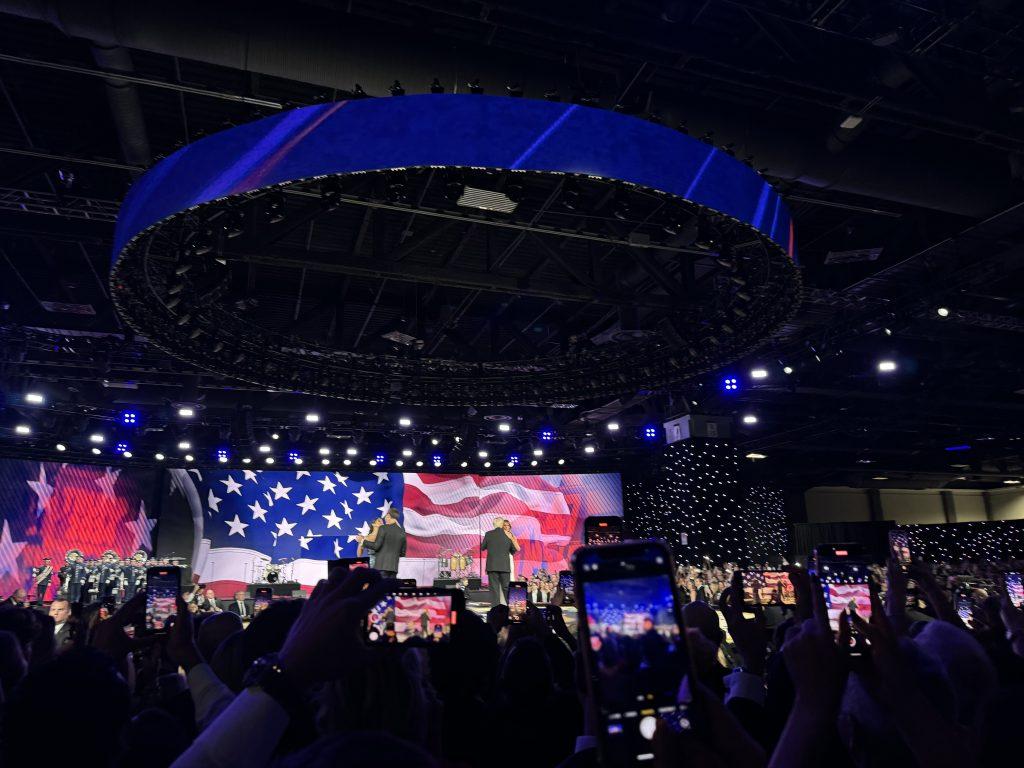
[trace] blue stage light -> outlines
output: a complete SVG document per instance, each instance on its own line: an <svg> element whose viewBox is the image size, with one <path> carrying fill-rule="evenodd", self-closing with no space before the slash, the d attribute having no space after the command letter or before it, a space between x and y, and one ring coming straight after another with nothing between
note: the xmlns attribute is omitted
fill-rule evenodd
<svg viewBox="0 0 1024 768"><path fill-rule="evenodd" d="M443 457L439 454L434 454L432 457L432 462L434 467L440 467L443 462Z"/></svg>
<svg viewBox="0 0 1024 768"><path fill-rule="evenodd" d="M122 454L129 450L128 444L124 442L118 442L115 447L115 453Z"/></svg>
<svg viewBox="0 0 1024 768"><path fill-rule="evenodd" d="M658 428L653 425L648 425L643 428L643 438L646 440L656 440L658 437Z"/></svg>
<svg viewBox="0 0 1024 768"><path fill-rule="evenodd" d="M739 382L737 377L733 376L725 376L722 381L722 390L729 393L738 391L739 387Z"/></svg>
<svg viewBox="0 0 1024 768"><path fill-rule="evenodd" d="M555 431L549 428L545 428L540 431L540 439L545 442L552 442L555 438Z"/></svg>
<svg viewBox="0 0 1024 768"><path fill-rule="evenodd" d="M508 457L508 464L513 467L518 466L520 459L518 455L513 454Z"/></svg>
<svg viewBox="0 0 1024 768"><path fill-rule="evenodd" d="M229 459L228 450L221 448L216 451L216 457L219 463L226 463Z"/></svg>
<svg viewBox="0 0 1024 768"><path fill-rule="evenodd" d="M383 463L386 459L386 455L382 453L378 453L374 455L374 459L378 464Z"/></svg>
<svg viewBox="0 0 1024 768"><path fill-rule="evenodd" d="M138 416L137 412L131 411L125 411L121 413L121 420L123 424L131 426L136 424L138 420Z"/></svg>
<svg viewBox="0 0 1024 768"><path fill-rule="evenodd" d="M299 452L294 450L288 452L288 460L294 463L301 463L301 458Z"/></svg>

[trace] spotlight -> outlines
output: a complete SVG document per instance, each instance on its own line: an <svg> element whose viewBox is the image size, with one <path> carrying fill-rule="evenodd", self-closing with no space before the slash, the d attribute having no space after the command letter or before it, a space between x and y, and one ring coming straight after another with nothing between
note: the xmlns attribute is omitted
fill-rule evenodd
<svg viewBox="0 0 1024 768"><path fill-rule="evenodd" d="M422 467L423 465L423 461L421 460L417 460L416 462L416 466L418 467Z"/></svg>
<svg viewBox="0 0 1024 768"><path fill-rule="evenodd" d="M325 446L318 449L318 454L321 456L329 456L331 452L329 448Z"/></svg>
<svg viewBox="0 0 1024 768"><path fill-rule="evenodd" d="M652 425L648 425L644 427L643 436L645 440L653 440L657 439L658 435L658 430L656 426Z"/></svg>
<svg viewBox="0 0 1024 768"><path fill-rule="evenodd" d="M1017 479L1005 479L1002 484L1011 485L1019 485L1021 484L1021 480Z"/></svg>
<svg viewBox="0 0 1024 768"><path fill-rule="evenodd" d="M750 377L756 380L760 380L768 378L768 370L762 367L758 367L750 370Z"/></svg>
<svg viewBox="0 0 1024 768"><path fill-rule="evenodd" d="M483 465L485 468L489 468L491 466L491 462L489 461L485 461Z"/></svg>
<svg viewBox="0 0 1024 768"><path fill-rule="evenodd" d="M357 447L351 446L346 449L346 455L351 456L356 456L359 452Z"/></svg>
<svg viewBox="0 0 1024 768"><path fill-rule="evenodd" d="M430 441L431 445L435 446L439 445L440 441L438 438L434 437L430 439Z"/></svg>
<svg viewBox="0 0 1024 768"><path fill-rule="evenodd" d="M532 460L531 462L531 466L535 466L534 467L538 465L538 461L536 460Z"/></svg>
<svg viewBox="0 0 1024 768"><path fill-rule="evenodd" d="M399 417L398 423L400 427L409 427L413 424L411 418L407 417Z"/></svg>
<svg viewBox="0 0 1024 768"><path fill-rule="evenodd" d="M287 455L288 460L294 463L300 460L300 456L297 450L290 450Z"/></svg>
<svg viewBox="0 0 1024 768"><path fill-rule="evenodd" d="M130 451L126 450L121 454L123 458L129 459L133 457L133 453Z"/></svg>
<svg viewBox="0 0 1024 768"><path fill-rule="evenodd" d="M296 465L302 465L304 462L302 458L295 458L292 462Z"/></svg>
<svg viewBox="0 0 1024 768"><path fill-rule="evenodd" d="M893 336L893 332L891 328L886 327L882 329L884 330L883 331L886 336Z"/></svg>
<svg viewBox="0 0 1024 768"><path fill-rule="evenodd" d="M187 441L182 441L177 444L178 449L183 451L187 451L191 449L191 443Z"/></svg>
<svg viewBox="0 0 1024 768"><path fill-rule="evenodd" d="M368 463L370 467L377 466L378 463L376 459L370 459Z"/></svg>
<svg viewBox="0 0 1024 768"><path fill-rule="evenodd" d="M395 466L397 467L401 467L404 465L404 461L401 459L399 459L395 461Z"/></svg>
<svg viewBox="0 0 1024 768"><path fill-rule="evenodd" d="M129 450L129 446L123 442L118 442L115 447L115 453L122 454L126 451Z"/></svg>
<svg viewBox="0 0 1024 768"><path fill-rule="evenodd" d="M889 479L889 477L887 476L875 476L870 479L877 481L884 481Z"/></svg>
<svg viewBox="0 0 1024 768"><path fill-rule="evenodd" d="M229 459L228 453L226 449L217 449L216 455L218 462L222 463L226 463Z"/></svg>
<svg viewBox="0 0 1024 768"><path fill-rule="evenodd" d="M377 453L374 458L374 460L378 463L382 463L384 462L386 458L384 454L382 453Z"/></svg>
<svg viewBox="0 0 1024 768"><path fill-rule="evenodd" d="M271 439L276 441L280 439L280 437L279 433L275 432L271 434Z"/></svg>
<svg viewBox="0 0 1024 768"><path fill-rule="evenodd" d="M463 460L460 464L460 467L465 468L468 466L468 462L464 461Z"/></svg>
<svg viewBox="0 0 1024 768"><path fill-rule="evenodd" d="M478 458L485 459L487 458L489 454L486 450L479 450L477 456L478 454Z"/></svg>
<svg viewBox="0 0 1024 768"><path fill-rule="evenodd" d="M890 373L897 370L897 365L895 361L887 359L878 362L877 369L880 373Z"/></svg>
<svg viewBox="0 0 1024 768"><path fill-rule="evenodd" d="M266 457L265 462L266 464L270 465L274 464L274 457L270 456Z"/></svg>
<svg viewBox="0 0 1024 768"><path fill-rule="evenodd" d="M765 454L757 452L751 452L747 454L746 453L745 458L752 461L761 460L767 458Z"/></svg>
<svg viewBox="0 0 1024 768"><path fill-rule="evenodd" d="M565 464L565 460L561 458L557 461L558 465L563 465Z"/></svg>
<svg viewBox="0 0 1024 768"><path fill-rule="evenodd" d="M516 465L511 461L508 461L507 463L507 467L512 468Z"/></svg>
<svg viewBox="0 0 1024 768"><path fill-rule="evenodd" d="M442 464L442 456L438 454L432 455L432 464L436 467L440 467Z"/></svg>
<svg viewBox="0 0 1024 768"><path fill-rule="evenodd" d="M190 454L186 454L183 459L187 462L192 462L194 461L194 457Z"/></svg>
<svg viewBox="0 0 1024 768"><path fill-rule="evenodd" d="M250 457L245 457L242 459L242 463L247 465L251 463L251 461L252 461Z"/></svg>
<svg viewBox="0 0 1024 768"><path fill-rule="evenodd" d="M158 461L162 461L165 459L165 455L163 453L157 452L158 453L154 454L154 459Z"/></svg>
<svg viewBox="0 0 1024 768"><path fill-rule="evenodd" d="M319 423L321 417L316 413L310 412L305 415L305 421L308 423Z"/></svg>
<svg viewBox="0 0 1024 768"><path fill-rule="evenodd" d="M66 447L67 446L62 443L56 443L55 448L58 452L62 452L66 451Z"/></svg>
<svg viewBox="0 0 1024 768"><path fill-rule="evenodd" d="M753 425L758 423L758 416L751 414L747 414L742 417L742 423L749 425Z"/></svg>
<svg viewBox="0 0 1024 768"><path fill-rule="evenodd" d="M328 466L330 464L330 460L326 458L325 458L321 460L321 464L324 466Z"/></svg>
<svg viewBox="0 0 1024 768"><path fill-rule="evenodd" d="M606 426L608 431L615 432L619 430L620 426L618 422L612 421L613 422L608 422Z"/></svg>
<svg viewBox="0 0 1024 768"><path fill-rule="evenodd" d="M508 465L511 467L517 466L519 464L520 458L518 455L510 455L508 458Z"/></svg>
<svg viewBox="0 0 1024 768"><path fill-rule="evenodd" d="M938 307L936 311L939 317L945 318L949 316L950 310L946 307Z"/></svg>
<svg viewBox="0 0 1024 768"><path fill-rule="evenodd" d="M498 425L498 431L506 433L511 431L511 425L507 422L500 422Z"/></svg>
<svg viewBox="0 0 1024 768"><path fill-rule="evenodd" d="M90 443L98 444L102 444L105 440L104 434L98 433L94 433L89 436Z"/></svg>
<svg viewBox="0 0 1024 768"><path fill-rule="evenodd" d="M21 435L29 435L32 431L30 426L26 424L20 424L15 427L15 433Z"/></svg>
<svg viewBox="0 0 1024 768"><path fill-rule="evenodd" d="M191 407L180 407L177 412L179 417L184 418L190 418L194 417L195 413L194 409Z"/></svg>
<svg viewBox="0 0 1024 768"><path fill-rule="evenodd" d="M350 466L351 464L351 460L346 458L342 462L344 466ZM321 463L326 463L326 459L325 461Z"/></svg>
<svg viewBox="0 0 1024 768"><path fill-rule="evenodd" d="M131 426L136 424L138 419L137 413L133 411L125 411L121 413L121 422L125 425Z"/></svg>
<svg viewBox="0 0 1024 768"><path fill-rule="evenodd" d="M540 439L545 442L552 442L555 438L555 433L553 429L542 429L540 432Z"/></svg>
<svg viewBox="0 0 1024 768"><path fill-rule="evenodd" d="M271 450L271 446L267 444L261 444L258 448L259 453L269 453Z"/></svg>
<svg viewBox="0 0 1024 768"><path fill-rule="evenodd" d="M787 375L791 375L794 371L794 370L791 366L787 365L786 364L783 368L783 372Z"/></svg>
<svg viewBox="0 0 1024 768"><path fill-rule="evenodd" d="M413 455L413 451L410 449L406 448L401 451L403 457L409 458Z"/></svg>
<svg viewBox="0 0 1024 768"><path fill-rule="evenodd" d="M587 454L594 454L596 451L596 447L593 445L586 445L584 448L584 452Z"/></svg>
<svg viewBox="0 0 1024 768"><path fill-rule="evenodd" d="M45 397L40 393L34 392L30 392L25 395L25 401L30 404L37 405L43 405L45 402Z"/></svg>
<svg viewBox="0 0 1024 768"><path fill-rule="evenodd" d="M734 392L738 390L738 379L733 376L728 376L723 378L722 383L722 389L726 392Z"/></svg>
<svg viewBox="0 0 1024 768"><path fill-rule="evenodd" d="M543 450L540 448L535 448L532 452L535 457L539 457L543 456Z"/></svg>
<svg viewBox="0 0 1024 768"><path fill-rule="evenodd" d="M91 451L93 455L99 455L101 452L100 448L94 447L91 450Z"/></svg>

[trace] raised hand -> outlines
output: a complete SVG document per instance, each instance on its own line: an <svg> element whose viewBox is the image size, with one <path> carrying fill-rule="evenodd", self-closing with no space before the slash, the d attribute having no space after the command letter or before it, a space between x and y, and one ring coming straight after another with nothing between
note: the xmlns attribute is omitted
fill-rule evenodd
<svg viewBox="0 0 1024 768"><path fill-rule="evenodd" d="M754 674L763 675L768 640L768 636L762 605L756 604L750 608L754 615L750 620L743 616L745 610L742 577L741 571L734 571L730 587L723 591L719 601L719 609L724 615L729 632L747 670Z"/></svg>
<svg viewBox="0 0 1024 768"><path fill-rule="evenodd" d="M891 558L887 561L886 576L886 589L885 612L895 631L904 635L909 625L909 621L906 612L906 599L909 577L895 560Z"/></svg>

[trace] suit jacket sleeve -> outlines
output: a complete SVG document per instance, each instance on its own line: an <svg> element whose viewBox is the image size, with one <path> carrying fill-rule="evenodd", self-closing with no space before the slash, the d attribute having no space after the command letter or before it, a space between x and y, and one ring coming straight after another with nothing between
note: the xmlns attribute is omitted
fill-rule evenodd
<svg viewBox="0 0 1024 768"><path fill-rule="evenodd" d="M485 533L480 547L481 551L486 551L488 548L488 544L489 532Z"/></svg>
<svg viewBox="0 0 1024 768"><path fill-rule="evenodd" d="M363 539L363 547L371 551L375 552L379 551L383 542L386 538L384 531L380 530L376 536L376 540L372 541Z"/></svg>
<svg viewBox="0 0 1024 768"><path fill-rule="evenodd" d="M399 557L406 558L407 546L407 536L403 532L402 539Z"/></svg>

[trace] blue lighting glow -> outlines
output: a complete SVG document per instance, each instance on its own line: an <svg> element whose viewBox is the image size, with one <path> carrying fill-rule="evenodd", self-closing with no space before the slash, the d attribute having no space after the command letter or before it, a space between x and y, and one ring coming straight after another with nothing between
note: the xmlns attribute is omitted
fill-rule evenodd
<svg viewBox="0 0 1024 768"><path fill-rule="evenodd" d="M386 458L385 454L381 453L376 453L373 459L379 464L385 462Z"/></svg>
<svg viewBox="0 0 1024 768"><path fill-rule="evenodd" d="M220 461L227 461L229 457L228 452L226 449L221 448L216 451L216 458Z"/></svg>
<svg viewBox="0 0 1024 768"><path fill-rule="evenodd" d="M124 442L118 442L115 447L115 453L122 454L129 450L128 444Z"/></svg>
<svg viewBox="0 0 1024 768"><path fill-rule="evenodd" d="M545 442L552 442L555 438L555 432L553 429L545 428L540 431L540 439Z"/></svg>
<svg viewBox="0 0 1024 768"><path fill-rule="evenodd" d="M654 425L648 425L643 428L643 438L646 440L654 440L658 438L658 428Z"/></svg>
<svg viewBox="0 0 1024 768"><path fill-rule="evenodd" d="M443 462L443 457L439 454L434 454L431 459L434 467L440 467Z"/></svg>
<svg viewBox="0 0 1024 768"><path fill-rule="evenodd" d="M723 378L722 381L722 387L723 391L730 393L738 391L739 387L738 377L730 375Z"/></svg>
<svg viewBox="0 0 1024 768"><path fill-rule="evenodd" d="M138 420L138 416L137 412L133 411L125 411L121 413L121 422L125 425L131 426L136 424Z"/></svg>
<svg viewBox="0 0 1024 768"><path fill-rule="evenodd" d="M508 463L514 466L518 466L520 459L518 455L513 454L508 457Z"/></svg>
<svg viewBox="0 0 1024 768"><path fill-rule="evenodd" d="M299 452L294 450L288 452L288 460L294 463L301 459Z"/></svg>
<svg viewBox="0 0 1024 768"><path fill-rule="evenodd" d="M945 448L945 451L950 452L967 451L971 450L971 446L967 444L963 444L961 445L949 446Z"/></svg>

